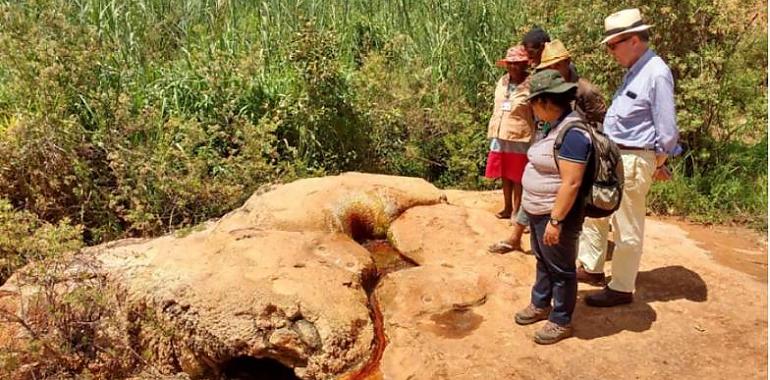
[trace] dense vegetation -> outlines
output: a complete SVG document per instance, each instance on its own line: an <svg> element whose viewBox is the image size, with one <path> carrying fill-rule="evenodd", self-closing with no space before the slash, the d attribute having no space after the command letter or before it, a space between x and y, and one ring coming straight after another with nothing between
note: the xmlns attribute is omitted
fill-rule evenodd
<svg viewBox="0 0 770 380"><path fill-rule="evenodd" d="M609 98L623 73L599 44L605 15L628 6L639 6L652 24L652 44L675 72L679 123L685 153L674 160L675 181L655 185L650 205L654 211L688 216L696 220L749 222L757 228L767 228L767 19L765 2L724 0L576 1L537 0L475 1L377 1L347 0L271 1L221 0L31 0L0 2L0 199L0 261L5 273L45 250L58 251L126 236L145 236L199 223L238 206L261 184L353 170L424 177L442 187L492 188L495 184L482 179L487 144L485 134L494 82L503 73L492 64L535 23L543 26L570 49L580 72L601 87Z"/></svg>

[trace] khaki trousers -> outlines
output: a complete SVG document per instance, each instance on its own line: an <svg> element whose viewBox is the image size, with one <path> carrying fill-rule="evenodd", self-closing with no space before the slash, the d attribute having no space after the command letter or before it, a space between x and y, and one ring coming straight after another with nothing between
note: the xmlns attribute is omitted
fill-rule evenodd
<svg viewBox="0 0 770 380"><path fill-rule="evenodd" d="M579 240L578 260L588 272L603 273L607 249L609 227L609 223L612 223L615 246L612 261L612 279L608 286L614 290L624 292L633 292L642 253L646 208L646 196L652 183L652 178L655 168L655 153L651 151L629 150L621 150L625 178L622 201L619 209L612 216L605 218L586 218Z"/></svg>

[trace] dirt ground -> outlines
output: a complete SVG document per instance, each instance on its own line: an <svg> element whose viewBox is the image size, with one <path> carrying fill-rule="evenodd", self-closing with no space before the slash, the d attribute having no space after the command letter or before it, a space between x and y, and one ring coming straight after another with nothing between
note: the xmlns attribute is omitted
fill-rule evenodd
<svg viewBox="0 0 770 380"><path fill-rule="evenodd" d="M484 309L503 304L492 295L485 306L476 309L485 319L476 332L463 342L444 340L438 350L445 362L454 360L455 350L465 350L469 365L465 372L453 373L454 365L439 377L463 379L488 378L491 374L520 379L565 378L589 379L606 378L661 379L669 378L704 379L741 378L765 379L768 375L767 326L767 236L754 231L737 227L701 226L676 219L650 216L646 223L644 252L633 304L607 309L590 308L583 301L584 295L598 288L580 284L574 323L576 336L553 346L539 346L530 341L538 325L522 327L503 321L527 303L530 283L527 279L513 291L509 315L501 317L484 313ZM449 191L449 203L496 212L501 195L497 192L477 193ZM534 265L534 257L518 253L517 260ZM500 361L489 361L489 351L501 352ZM485 336L490 340L476 342L473 336ZM437 365L426 355L427 362L423 367ZM475 346L488 348L474 352ZM606 271L611 274L611 262Z"/></svg>
<svg viewBox="0 0 770 380"><path fill-rule="evenodd" d="M767 283L768 277L767 266L768 262L767 249L767 235L762 235L755 231L740 227L730 226L706 226L685 221L681 218L667 217L652 217L653 219L673 224L683 229L694 242L701 248L705 250L720 264L750 275L763 283Z"/></svg>

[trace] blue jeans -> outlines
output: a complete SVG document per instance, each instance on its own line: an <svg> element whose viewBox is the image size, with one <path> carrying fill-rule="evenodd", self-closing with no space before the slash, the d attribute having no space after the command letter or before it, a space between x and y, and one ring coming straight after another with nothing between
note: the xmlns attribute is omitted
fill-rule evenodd
<svg viewBox="0 0 770 380"><path fill-rule="evenodd" d="M578 249L578 241L584 218L580 210L573 209L562 224L558 245L552 246L546 246L543 242L543 236L550 217L549 215L535 215L529 214L532 250L537 260L535 283L532 288L531 299L532 304L539 308L547 308L553 302L553 309L549 316L549 321L561 325L570 325L576 302L577 294L576 261Z"/></svg>

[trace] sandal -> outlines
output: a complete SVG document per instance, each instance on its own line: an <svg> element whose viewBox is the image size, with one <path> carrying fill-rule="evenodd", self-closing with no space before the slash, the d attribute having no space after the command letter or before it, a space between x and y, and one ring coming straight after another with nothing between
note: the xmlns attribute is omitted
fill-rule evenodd
<svg viewBox="0 0 770 380"><path fill-rule="evenodd" d="M500 254L504 254L513 251L522 249L520 247L516 247L506 241L500 241L491 245L487 248L488 252L493 253Z"/></svg>
<svg viewBox="0 0 770 380"><path fill-rule="evenodd" d="M503 210L499 212L494 215L499 219L510 219L512 214L512 212L511 211L505 212L507 211Z"/></svg>

